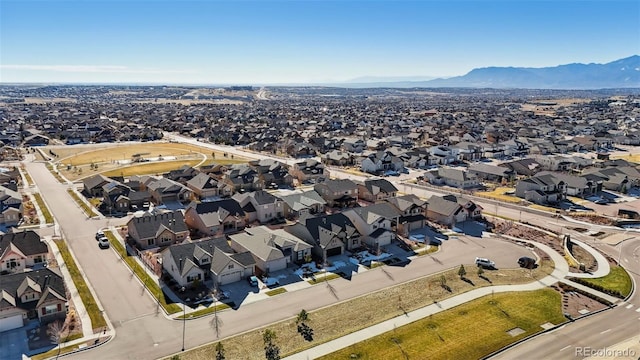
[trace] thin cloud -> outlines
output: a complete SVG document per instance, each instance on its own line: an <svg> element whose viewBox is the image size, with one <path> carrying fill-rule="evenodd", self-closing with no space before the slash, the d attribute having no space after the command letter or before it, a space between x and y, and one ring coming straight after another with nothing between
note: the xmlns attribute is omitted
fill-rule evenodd
<svg viewBox="0 0 640 360"><path fill-rule="evenodd" d="M125 66L107 65L23 65L9 64L7 65L0 65L1 70L2 69L38 71L46 71L72 73L124 73L147 74L186 73L193 73L193 71L183 70L172 70L152 69L148 68L138 69L130 68Z"/></svg>

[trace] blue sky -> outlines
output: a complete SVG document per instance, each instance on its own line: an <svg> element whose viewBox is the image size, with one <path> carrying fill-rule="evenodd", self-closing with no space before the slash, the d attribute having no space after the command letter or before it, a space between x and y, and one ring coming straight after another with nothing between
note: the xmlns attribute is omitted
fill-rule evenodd
<svg viewBox="0 0 640 360"><path fill-rule="evenodd" d="M138 83L229 84L296 83L343 81L364 76L460 76L477 67L494 66L544 67L575 62L604 63L640 53L640 1L518 1L451 0L395 1L268 1L160 1L154 0L132 1L65 1L1 0L0 5L0 82Z"/></svg>

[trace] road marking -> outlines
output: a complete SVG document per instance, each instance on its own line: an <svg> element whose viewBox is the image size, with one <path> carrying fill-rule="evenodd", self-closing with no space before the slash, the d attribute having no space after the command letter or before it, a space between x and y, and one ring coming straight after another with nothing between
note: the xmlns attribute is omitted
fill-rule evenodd
<svg viewBox="0 0 640 360"><path fill-rule="evenodd" d="M611 331L611 329L607 329L607 330L600 332L600 334L604 334L610 331Z"/></svg>
<svg viewBox="0 0 640 360"><path fill-rule="evenodd" d="M633 304L630 304L626 306L626 309L631 309L629 308L633 307Z"/></svg>
<svg viewBox="0 0 640 360"><path fill-rule="evenodd" d="M559 350L561 351L566 350L566 349L571 347L571 345L568 345L563 348Z"/></svg>

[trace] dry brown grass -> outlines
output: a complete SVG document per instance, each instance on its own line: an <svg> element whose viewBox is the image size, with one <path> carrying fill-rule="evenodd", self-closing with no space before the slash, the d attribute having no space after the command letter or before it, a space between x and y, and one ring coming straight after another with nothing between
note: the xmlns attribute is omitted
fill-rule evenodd
<svg viewBox="0 0 640 360"><path fill-rule="evenodd" d="M480 287L494 285L527 283L545 276L553 271L553 262L543 261L540 267L534 270L510 269L487 271L483 274L489 281L481 278L477 275L475 265L466 263L467 277L472 284L461 280L457 274L459 266L442 273L415 280L340 303L330 307L310 312L308 325L314 330L314 342L307 342L298 334L294 318L279 322L263 328L222 340L228 359L264 359L262 333L267 327L277 333L277 344L281 349L281 354L292 354L373 325L410 311L432 304L437 301ZM181 354L181 360L208 360L214 352L215 343ZM450 293L439 284L443 274L446 279L446 284L451 288Z"/></svg>
<svg viewBox="0 0 640 360"><path fill-rule="evenodd" d="M482 197L490 198L500 200L505 202L514 203L518 203L523 200L513 195L507 195L504 193L515 191L515 188L503 187L498 187L491 191L476 192L473 194Z"/></svg>

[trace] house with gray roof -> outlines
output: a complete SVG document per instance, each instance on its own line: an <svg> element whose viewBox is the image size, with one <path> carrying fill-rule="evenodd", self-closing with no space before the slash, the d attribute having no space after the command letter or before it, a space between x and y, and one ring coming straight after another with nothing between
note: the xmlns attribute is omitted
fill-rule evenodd
<svg viewBox="0 0 640 360"><path fill-rule="evenodd" d="M157 247L168 246L176 243L180 243L189 238L189 231L184 219L182 211L178 210L155 214L146 213L141 216L131 218L127 224L128 234L130 238L134 241L139 248L146 249Z"/></svg>
<svg viewBox="0 0 640 360"><path fill-rule="evenodd" d="M209 236L220 236L224 234L237 232L243 230L246 224L246 214L238 202L234 199L230 198L198 203L194 202L188 205L184 213L185 222L189 228L196 230L198 233Z"/></svg>
<svg viewBox="0 0 640 360"><path fill-rule="evenodd" d="M395 231L401 212L391 204L386 202L382 202L377 204L349 209L343 212L344 216L348 217L362 236L362 242L366 244L371 248L376 250L382 247L390 244L395 237Z"/></svg>
<svg viewBox="0 0 640 360"><path fill-rule="evenodd" d="M518 197L537 204L544 205L557 203L566 197L566 186L564 182L559 180L553 176L549 174L542 175L538 174L536 176L518 181L516 185L515 194Z"/></svg>
<svg viewBox="0 0 640 360"><path fill-rule="evenodd" d="M245 212L248 222L258 221L263 224L284 218L284 202L279 198L263 190L246 193L240 193L233 195L232 199L237 201Z"/></svg>
<svg viewBox="0 0 640 360"><path fill-rule="evenodd" d="M213 281L214 286L224 285L239 281L254 274L255 263L249 253L236 253L229 245L225 237L194 242L187 242L170 246L161 251L162 259L162 268L167 273L181 286L187 287L195 283L202 283Z"/></svg>
<svg viewBox="0 0 640 360"><path fill-rule="evenodd" d="M396 229L396 233L407 237L411 231L425 227L426 221L426 213L428 205L427 202L421 199L417 196L413 194L405 194L407 195L392 197L384 200L392 205L401 212Z"/></svg>
<svg viewBox="0 0 640 360"><path fill-rule="evenodd" d="M357 203L358 195L358 186L352 181L348 179L328 179L320 183L314 185L314 190L319 193L322 198L326 201L329 207L349 207L353 206Z"/></svg>
<svg viewBox="0 0 640 360"><path fill-rule="evenodd" d="M0 185L0 226L4 225L7 226L13 226L18 225L23 215L22 196L17 192L6 187Z"/></svg>
<svg viewBox="0 0 640 360"><path fill-rule="evenodd" d="M103 186L113 181L113 180L101 174L98 174L93 176L86 178L82 180L83 184L83 189L84 193L91 197L103 197Z"/></svg>
<svg viewBox="0 0 640 360"><path fill-rule="evenodd" d="M466 189L475 187L479 187L480 183L477 176L462 168L441 167L439 168L425 172L425 178L429 180L430 183L438 185L444 185L462 189Z"/></svg>
<svg viewBox="0 0 640 360"><path fill-rule="evenodd" d="M165 178L161 178L149 183L146 187L147 190L150 194L157 205L170 203L190 201L192 196L192 191L185 186L175 181Z"/></svg>
<svg viewBox="0 0 640 360"><path fill-rule="evenodd" d="M199 173L192 178L186 182L186 186L193 191L193 192L199 199L203 199L215 197L219 195L218 180L214 177L210 175L203 173Z"/></svg>
<svg viewBox="0 0 640 360"><path fill-rule="evenodd" d="M451 226L469 220L480 218L482 217L482 207L472 201L459 196L454 195L436 196L435 195L430 197L428 201L427 216L428 219L441 224Z"/></svg>
<svg viewBox="0 0 640 360"><path fill-rule="evenodd" d="M397 195L398 190L392 183L385 179L368 179L361 183L357 183L358 189L358 195L359 199L374 203L378 203L386 200Z"/></svg>
<svg viewBox="0 0 640 360"><path fill-rule="evenodd" d="M515 179L515 172L509 168L505 167L482 163L473 163L469 165L468 170L469 173L476 176L480 180L490 181L496 183L509 183Z"/></svg>
<svg viewBox="0 0 640 360"><path fill-rule="evenodd" d="M67 313L66 287L61 273L56 269L43 268L29 272L21 272L0 276L0 332L6 331L22 327L29 320L37 318L42 325L55 320L64 320Z"/></svg>
<svg viewBox="0 0 640 360"><path fill-rule="evenodd" d="M296 236L312 246L312 253L314 257L323 263L326 263L327 258L333 256L343 254L344 251L352 250L361 246L361 235L355 226L348 217L341 213L301 219L296 224L284 228L285 231Z"/></svg>
<svg viewBox="0 0 640 360"><path fill-rule="evenodd" d="M22 272L27 269L46 264L49 257L49 250L47 245L40 237L37 233L31 230L0 235L0 274Z"/></svg>
<svg viewBox="0 0 640 360"><path fill-rule="evenodd" d="M261 275L285 269L293 262L303 262L311 253L312 246L294 235L281 229L276 230L272 230L264 226L248 228L243 232L229 236L230 244L231 248L238 252L243 252L247 251L251 253L256 263L256 274Z"/></svg>
<svg viewBox="0 0 640 360"><path fill-rule="evenodd" d="M303 191L297 190L296 191L281 195L282 194L274 194L284 201L284 216L289 219L296 219L308 215L321 214L325 212L326 201L314 190Z"/></svg>
<svg viewBox="0 0 640 360"><path fill-rule="evenodd" d="M308 183L315 183L319 180L325 178L329 176L324 164L314 159L307 159L300 162L295 163L290 170L291 175L298 180L299 184Z"/></svg>

